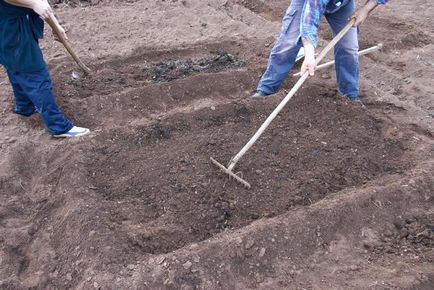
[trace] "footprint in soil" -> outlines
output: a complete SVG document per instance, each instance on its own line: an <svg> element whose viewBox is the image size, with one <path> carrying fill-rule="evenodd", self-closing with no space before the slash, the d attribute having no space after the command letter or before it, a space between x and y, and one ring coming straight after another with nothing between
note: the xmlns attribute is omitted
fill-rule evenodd
<svg viewBox="0 0 434 290"><path fill-rule="evenodd" d="M157 123L147 127L143 128L135 138L133 143L139 146L142 146L153 140L154 141L163 140L167 140L171 138L171 131L170 127L164 124L158 123Z"/></svg>
<svg viewBox="0 0 434 290"><path fill-rule="evenodd" d="M164 139L169 139L171 136L171 131L169 127L161 124L156 124L152 126L151 129L150 135L155 138L163 140Z"/></svg>

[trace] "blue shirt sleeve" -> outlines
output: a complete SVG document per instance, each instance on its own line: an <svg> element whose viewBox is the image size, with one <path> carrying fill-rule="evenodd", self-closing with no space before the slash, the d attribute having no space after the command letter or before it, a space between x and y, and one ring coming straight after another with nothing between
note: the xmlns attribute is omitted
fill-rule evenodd
<svg viewBox="0 0 434 290"><path fill-rule="evenodd" d="M327 5L331 0L306 0L301 18L301 25L300 29L302 37L308 41L313 44L314 47L317 47L318 43L319 24L322 16L324 15ZM378 0L383 1L385 0Z"/></svg>
<svg viewBox="0 0 434 290"><path fill-rule="evenodd" d="M301 36L308 41L315 47L317 47L318 43L319 25L321 17L323 16L327 9L328 4L334 0L306 0L303 10L302 15L301 22L300 26ZM386 4L389 0L374 0L379 4Z"/></svg>

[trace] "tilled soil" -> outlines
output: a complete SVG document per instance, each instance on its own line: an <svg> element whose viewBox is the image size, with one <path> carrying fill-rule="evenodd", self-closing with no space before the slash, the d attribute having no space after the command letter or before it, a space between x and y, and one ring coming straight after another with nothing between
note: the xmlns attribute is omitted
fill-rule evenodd
<svg viewBox="0 0 434 290"><path fill-rule="evenodd" d="M278 215L295 206L312 204L331 193L350 186L359 186L384 174L390 174L402 171L410 164L399 163L405 150L405 144L400 141L381 137L377 122L355 109L357 117L349 121L341 117L348 112L335 110L336 100L320 96L319 99L309 97L294 103L290 110L279 119L279 125L271 130L258 147L252 150L238 168L253 183L254 191L241 188L216 171L208 161L211 155L221 160L229 160L231 156L253 132L250 128L258 126L272 106L268 104L253 105L226 104L214 109L206 108L191 114L177 114L171 117L143 127L139 126L128 132L117 130L96 139L89 157L88 178L93 190L103 199L111 202L121 201L124 206L111 214L145 225L144 233L133 234L131 242L139 246L146 253L167 253L193 242L208 238L224 229L231 229L244 226L256 219ZM318 108L307 105L316 100L324 110L330 110L329 118L311 120L310 116L318 113ZM135 208L134 218L130 214L131 206ZM348 105L340 103L347 110ZM239 132L235 137L231 132ZM111 181L110 176L118 177Z"/></svg>
<svg viewBox="0 0 434 290"><path fill-rule="evenodd" d="M361 31L361 48L384 42L385 51L363 58L361 62L362 97L367 109L349 103L336 92L332 70L320 72L306 83L247 154L238 163L236 169L253 187L248 189L230 179L210 162L210 156L225 164L240 150L284 96L295 80L290 77L279 94L263 100L248 99L265 67L273 37L266 31L275 31L287 1L192 1L93 2L85 9L59 6L59 16L71 27L79 27L88 32L98 29L100 34L70 32L70 37L93 71L91 75L77 77L75 66L69 58L59 56L59 49L43 42L60 106L77 125L91 127L92 135L76 140L54 140L45 133L38 117L20 118L11 113L12 95L3 74L0 82L3 110L1 114L0 211L0 289L430 289L434 279L434 201L432 112L434 108L432 95L433 59L432 29L426 25L425 18L432 15L432 9L414 12L405 23L401 15L407 15L407 4L393 3L375 13ZM116 24L117 36L107 27ZM87 27L97 14L95 27ZM171 28L166 19L178 25ZM320 35L329 37L325 28ZM112 43L111 52L105 42Z"/></svg>

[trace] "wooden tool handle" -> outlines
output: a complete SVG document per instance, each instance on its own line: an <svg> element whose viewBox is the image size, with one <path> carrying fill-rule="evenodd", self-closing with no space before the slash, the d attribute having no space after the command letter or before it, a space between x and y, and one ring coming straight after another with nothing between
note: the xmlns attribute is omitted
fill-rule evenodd
<svg viewBox="0 0 434 290"><path fill-rule="evenodd" d="M81 69L88 75L91 71L80 59L74 51L71 46L67 40L64 36L54 16L50 16L52 17L46 19L46 21L52 29L57 35L60 41L64 46L68 52L72 57Z"/></svg>
<svg viewBox="0 0 434 290"><path fill-rule="evenodd" d="M379 44L373 47L360 51L359 51L358 55L361 56L374 52L383 48L383 44L381 43L379 43ZM326 68L331 66L335 64L335 61L330 61L328 62L317 66L315 70L318 70ZM293 74L294 78L295 77L301 76L301 72L300 72Z"/></svg>
<svg viewBox="0 0 434 290"><path fill-rule="evenodd" d="M236 156L234 156L229 165L227 170L232 171L236 164L243 155L248 151L267 128L274 119L280 112L288 102L295 94L309 77L309 73L305 72L300 78L291 90L261 126L255 134ZM353 26L355 22L354 17L333 39L322 51L316 59L316 64L318 64L326 55L343 37Z"/></svg>
<svg viewBox="0 0 434 290"><path fill-rule="evenodd" d="M316 64L318 65L330 50L338 43L349 30L353 27L356 20L355 18L352 18L349 22L333 39L328 45L324 48L316 59Z"/></svg>

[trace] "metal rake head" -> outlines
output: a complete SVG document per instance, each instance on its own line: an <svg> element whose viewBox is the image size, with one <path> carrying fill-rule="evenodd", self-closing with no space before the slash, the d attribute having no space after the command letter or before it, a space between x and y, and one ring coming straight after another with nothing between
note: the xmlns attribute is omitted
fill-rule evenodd
<svg viewBox="0 0 434 290"><path fill-rule="evenodd" d="M246 181L236 174L231 170L227 168L211 157L210 158L211 162L221 169L224 173L228 174L230 178L234 178L237 181L243 184L246 188L250 189L251 187L251 185Z"/></svg>

